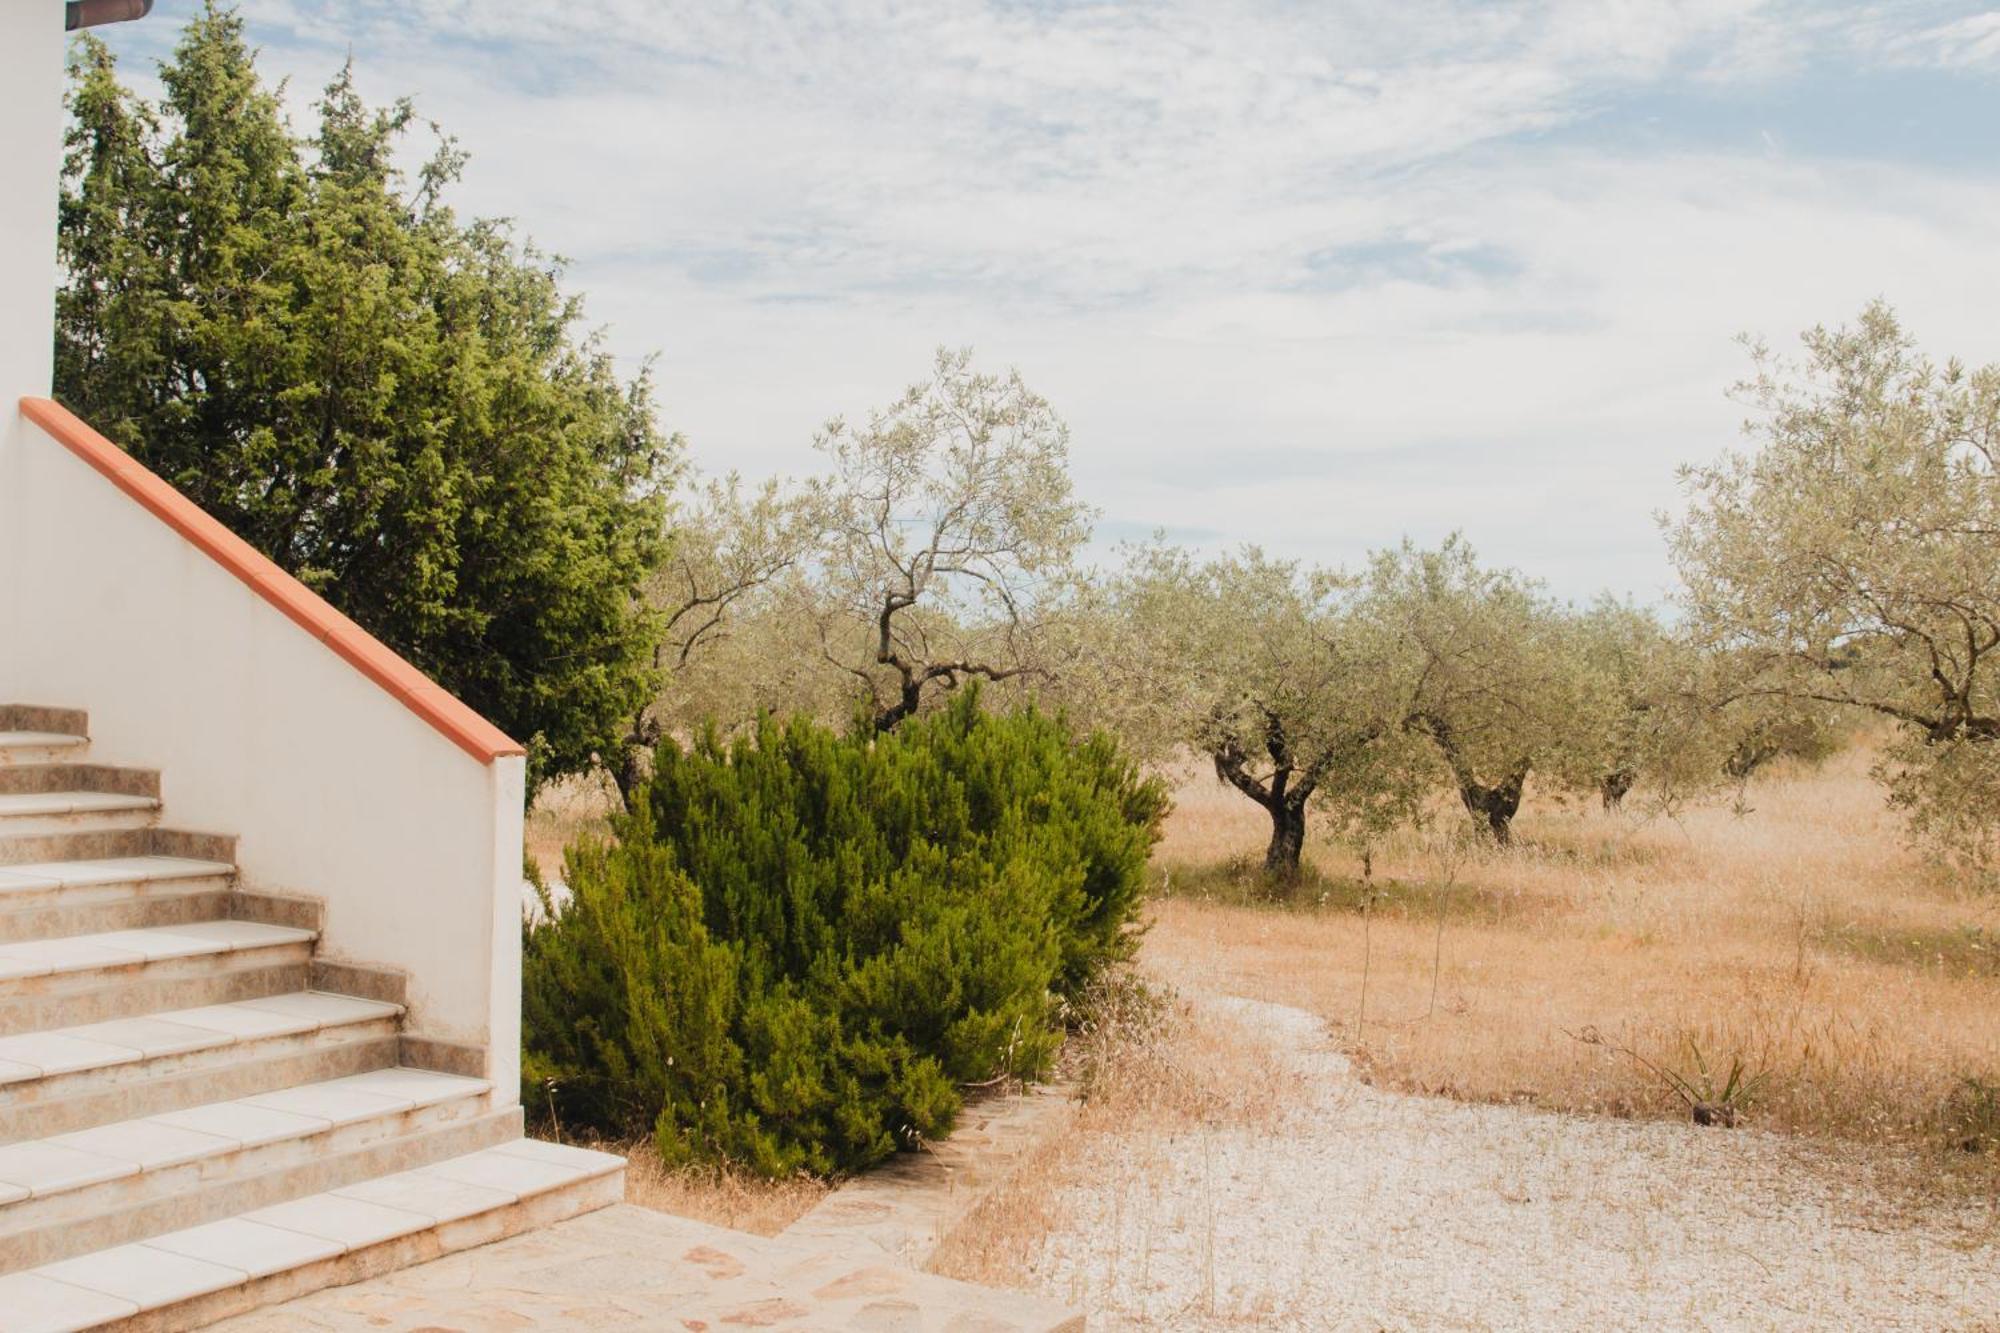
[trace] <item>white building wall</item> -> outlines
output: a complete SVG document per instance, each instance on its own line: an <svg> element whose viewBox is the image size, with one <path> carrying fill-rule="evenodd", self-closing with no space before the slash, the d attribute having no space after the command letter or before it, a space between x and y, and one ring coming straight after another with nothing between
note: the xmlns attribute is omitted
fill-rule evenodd
<svg viewBox="0 0 2000 1333"><path fill-rule="evenodd" d="M312 894L327 903L321 956L409 972L409 1032L484 1046L497 1101L518 1095L520 923L524 761L518 754L476 757L280 609L274 602L19 412L20 401L50 394L56 222L65 42L60 0L0 0L0 701L87 709L95 759L162 770L169 825L237 836L244 887Z"/></svg>
<svg viewBox="0 0 2000 1333"><path fill-rule="evenodd" d="M51 371L57 199L63 121L64 8L57 0L0 0L0 151L0 389L10 402L28 394L47 394Z"/></svg>
<svg viewBox="0 0 2000 1333"><path fill-rule="evenodd" d="M63 122L64 6L55 0L0 0L0 463L17 448L27 427L12 409L23 395L47 395L51 383L53 343L53 296L56 286L56 208ZM12 698L5 627L12 622L7 495L0 491L0 699Z"/></svg>
<svg viewBox="0 0 2000 1333"><path fill-rule="evenodd" d="M245 888L309 894L326 901L322 958L403 969L409 976L409 1032L487 1047L488 1071L503 1102L518 1094L519 962L525 760L518 754L476 758L54 438L25 422L24 437L0 465L0 521L5 527L0 570L14 585L15 618L0 631L15 701L88 710L94 761L159 769L170 826L238 836L240 879Z"/></svg>

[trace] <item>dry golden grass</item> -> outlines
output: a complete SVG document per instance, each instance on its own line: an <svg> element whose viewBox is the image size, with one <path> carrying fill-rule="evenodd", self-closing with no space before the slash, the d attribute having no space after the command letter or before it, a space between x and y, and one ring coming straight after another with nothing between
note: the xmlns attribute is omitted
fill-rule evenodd
<svg viewBox="0 0 2000 1333"><path fill-rule="evenodd" d="M671 1167L664 1164L648 1141L628 1143L604 1143L589 1145L627 1157L626 1198L629 1203L735 1230L773 1237L814 1207L831 1188L825 1181L804 1175L773 1181L728 1165Z"/></svg>
<svg viewBox="0 0 2000 1333"><path fill-rule="evenodd" d="M526 818L525 833L527 852L548 881L562 878L563 850L585 832L600 834L608 832L608 815L619 806L616 790L608 775L602 773L572 777L552 784L539 793Z"/></svg>
<svg viewBox="0 0 2000 1333"><path fill-rule="evenodd" d="M1989 946L1996 904L1941 881L1905 850L1861 752L1755 783L1740 815L1725 801L1671 823L1543 802L1523 814L1517 849L1471 854L1416 836L1391 847L1364 888L1352 858L1319 846L1299 902L1252 902L1266 827L1255 807L1209 780L1183 780L1155 868L1173 891L1156 899L1141 969L1182 996L1151 1022L1131 1007L1072 1045L1090 1094L1074 1131L987 1198L941 1247L931 1269L964 1280L1036 1288L1082 1305L1104 1327L1458 1326L1466 1309L1510 1302L1545 1325L1635 1326L1684 1318L1669 1295L1735 1263L1715 1322L1823 1326L1831 1303L1803 1298L1856 1282L1884 1312L1954 1327L1992 1293L1965 1286L1990 1240L1995 1157L1941 1149L1939 1114L1966 1078L2000 1076L2000 963ZM1720 1068L1739 1056L1763 1081L1743 1120L1791 1139L1568 1122L1433 1101L1349 1099L1337 1074L1303 1083L1292 1035L1241 1029L1207 993L1253 997L1316 1013L1375 1083L1399 1091L1613 1116L1687 1118L1665 1080L1618 1047L1692 1076L1690 1039ZM1562 1259L1529 1264L1504 1243L1513 1232L1558 1240ZM1333 1212L1325 1235L1285 1183L1302 1177ZM1487 1261L1476 1277L1453 1278L1452 1253ZM1449 1233L1414 1258L1402 1249L1431 1232ZM1353 1303L1351 1321L1327 1315L1334 1297ZM1258 1266L1255 1254L1311 1256ZM1594 1028L1608 1045L1573 1039Z"/></svg>
<svg viewBox="0 0 2000 1333"><path fill-rule="evenodd" d="M1258 855L1269 830L1257 808L1212 781L1184 781L1157 860L1169 893L1156 901L1145 963L1169 980L1311 1009L1344 1035L1372 1078L1399 1089L1613 1115L1686 1115L1665 1079L1634 1056L1698 1082L1697 1047L1720 1082L1735 1059L1763 1080L1746 1118L1765 1127L1864 1141L1935 1141L1939 1115L1970 1079L2000 1079L2000 904L1953 887L1905 849L1861 747L1820 769L1782 771L1750 786L1741 813L1722 800L1669 822L1540 801L1522 813L1516 849L1470 855L1412 836L1376 857L1374 885L1363 888L1353 859L1320 846L1296 906L1242 905L1241 876L1219 868Z"/></svg>
<svg viewBox="0 0 2000 1333"><path fill-rule="evenodd" d="M1289 1007L1185 989L1166 1022L1087 1042L1094 1095L1072 1132L985 1199L938 1252L931 1269L956 1278L1034 1289L1084 1309L1093 1328L1289 1328L1988 1327L2000 1303L1992 1209L1981 1200L1904 1189L1899 1156L1789 1136L1559 1115L1360 1087L1318 1017Z"/></svg>

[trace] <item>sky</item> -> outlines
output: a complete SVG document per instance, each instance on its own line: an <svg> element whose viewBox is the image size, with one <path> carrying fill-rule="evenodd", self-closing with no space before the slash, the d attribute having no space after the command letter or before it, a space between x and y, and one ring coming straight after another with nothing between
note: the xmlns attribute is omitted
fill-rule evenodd
<svg viewBox="0 0 2000 1333"><path fill-rule="evenodd" d="M970 345L986 368L1015 367L1068 420L1078 494L1099 508L1098 550L1155 533L1209 549L1251 542L1300 561L1350 565L1380 546L1462 532L1487 559L1535 574L1565 599L1606 591L1660 603L1674 586L1656 518L1680 504L1676 468L1742 445L1745 408L1727 392L1750 366L1739 334L1782 347L1886 297L1930 353L2000 362L2000 9L1919 0L1468 3L1463 0L1200 0L1114 5L1046 0L820 0L816 4L651 0L242 0L266 73L288 79L299 116L349 53L371 99L408 95L473 155L456 203L467 214L511 217L543 247L571 259L571 283L628 371L655 357L663 417L703 470L758 476L814 470L813 434L829 416L861 417L925 375L934 347ZM151 19L103 31L139 84L198 0L159 0Z"/></svg>

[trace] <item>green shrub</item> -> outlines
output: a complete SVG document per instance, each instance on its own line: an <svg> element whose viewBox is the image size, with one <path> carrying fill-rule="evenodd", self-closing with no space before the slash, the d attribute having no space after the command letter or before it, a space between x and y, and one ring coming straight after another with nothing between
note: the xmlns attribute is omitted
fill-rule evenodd
<svg viewBox="0 0 2000 1333"><path fill-rule="evenodd" d="M852 1170L951 1128L965 1084L1043 1073L1059 1042L1061 1005L1134 948L1139 894L1167 798L1104 735L1077 741L1059 721L1034 711L988 715L973 694L884 736L840 734L807 719L764 720L750 737L660 748L651 785L611 842L583 841L565 857L571 901L524 937L524 1089L532 1107L613 1133L650 1129L666 1159L728 1156L771 1174Z"/></svg>

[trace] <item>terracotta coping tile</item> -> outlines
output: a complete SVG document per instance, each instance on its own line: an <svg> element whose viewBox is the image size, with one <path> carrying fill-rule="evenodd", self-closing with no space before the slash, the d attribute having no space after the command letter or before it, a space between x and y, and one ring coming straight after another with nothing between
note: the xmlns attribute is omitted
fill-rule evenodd
<svg viewBox="0 0 2000 1333"><path fill-rule="evenodd" d="M467 753L482 762L526 753L523 747L282 569L166 482L55 401L30 396L21 400L21 414L98 471L151 513Z"/></svg>

